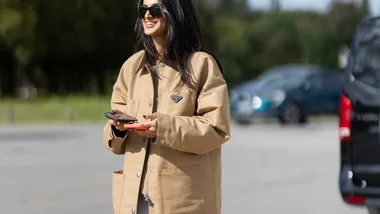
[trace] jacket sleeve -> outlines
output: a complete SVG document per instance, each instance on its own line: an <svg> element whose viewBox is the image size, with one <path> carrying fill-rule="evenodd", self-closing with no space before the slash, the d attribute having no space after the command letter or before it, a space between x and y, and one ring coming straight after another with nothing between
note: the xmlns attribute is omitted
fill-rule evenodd
<svg viewBox="0 0 380 214"><path fill-rule="evenodd" d="M124 154L125 150L125 142L127 137L129 133L127 132L122 134L125 136L117 136L116 132L112 126L107 123L104 127L103 132L103 142L104 146L112 152L116 154Z"/></svg>
<svg viewBox="0 0 380 214"><path fill-rule="evenodd" d="M176 116L165 114L157 113L158 126L157 130L157 134L155 142L183 152L187 152L201 155L211 151L217 148L230 139L230 116L227 85L215 61L209 56L202 60L198 61L200 66L195 67L195 69L201 69L202 76L206 76L200 82L202 83L200 92L197 101L197 115L192 117L188 116Z"/></svg>
<svg viewBox="0 0 380 214"><path fill-rule="evenodd" d="M129 132L121 132L116 129L112 126L106 123L103 130L103 142L104 146L112 152L116 154L124 154L125 150L125 142L128 136ZM121 110L128 104L126 103L127 97L127 86L125 81L124 74L125 67L124 64L120 71L117 79L113 87L111 98L111 109L117 109Z"/></svg>

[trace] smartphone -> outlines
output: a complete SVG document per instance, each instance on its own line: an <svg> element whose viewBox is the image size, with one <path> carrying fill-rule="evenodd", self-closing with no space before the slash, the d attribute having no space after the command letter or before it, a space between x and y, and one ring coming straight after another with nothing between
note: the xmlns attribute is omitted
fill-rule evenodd
<svg viewBox="0 0 380 214"><path fill-rule="evenodd" d="M137 119L129 115L122 113L109 112L105 112L104 115L106 117L109 119L111 119L118 122L127 123L132 123L137 122Z"/></svg>

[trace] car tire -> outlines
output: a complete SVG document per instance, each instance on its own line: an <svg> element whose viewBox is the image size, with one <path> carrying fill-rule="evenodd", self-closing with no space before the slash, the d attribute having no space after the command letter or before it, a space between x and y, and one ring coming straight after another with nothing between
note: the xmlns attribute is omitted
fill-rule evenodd
<svg viewBox="0 0 380 214"><path fill-rule="evenodd" d="M281 124L303 124L307 122L306 116L303 115L301 108L299 104L295 102L287 102L282 109L279 118Z"/></svg>
<svg viewBox="0 0 380 214"><path fill-rule="evenodd" d="M380 214L380 208L372 207L367 207L368 211L368 214Z"/></svg>

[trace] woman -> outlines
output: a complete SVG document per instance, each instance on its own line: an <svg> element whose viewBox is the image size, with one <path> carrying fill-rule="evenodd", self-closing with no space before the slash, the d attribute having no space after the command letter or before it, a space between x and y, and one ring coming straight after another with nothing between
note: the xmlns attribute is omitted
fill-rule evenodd
<svg viewBox="0 0 380 214"><path fill-rule="evenodd" d="M110 120L104 127L104 145L114 153L124 155L124 166L122 171L113 173L113 207L116 214L122 213L191 214L221 214L221 145L230 139L229 108L227 86L221 72L221 66L204 48L199 25L192 0L140 0L139 5L139 19L136 26L138 36L136 53L124 63L114 86L111 99L111 108L115 111L120 111L137 118L139 122L145 126L148 130L126 130L123 125Z"/></svg>

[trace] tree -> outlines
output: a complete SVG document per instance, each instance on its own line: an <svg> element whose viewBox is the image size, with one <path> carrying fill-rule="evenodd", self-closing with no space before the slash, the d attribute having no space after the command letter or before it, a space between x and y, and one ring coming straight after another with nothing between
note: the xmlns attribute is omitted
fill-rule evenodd
<svg viewBox="0 0 380 214"><path fill-rule="evenodd" d="M5 69L0 69L1 72L7 72L4 76L2 73L1 77L3 84L5 95L15 95L16 91L15 90L17 85L24 84L28 84L26 76L27 72L25 69L27 65L31 61L36 49L35 43L36 35L35 27L38 21L38 16L35 10L35 1L27 0L21 0L17 1L0 1L0 46L2 45L5 49L4 53L9 52L5 50L9 50L12 56L8 56L9 60L11 57L15 62L15 66L12 65L12 71Z"/></svg>
<svg viewBox="0 0 380 214"><path fill-rule="evenodd" d="M218 12L220 13L227 14L231 14L238 17L243 17L250 13L248 5L247 0L221 0L221 2L218 8Z"/></svg>

